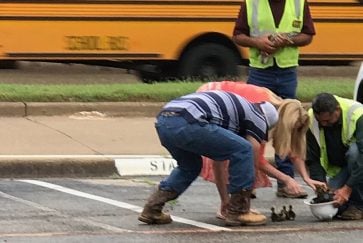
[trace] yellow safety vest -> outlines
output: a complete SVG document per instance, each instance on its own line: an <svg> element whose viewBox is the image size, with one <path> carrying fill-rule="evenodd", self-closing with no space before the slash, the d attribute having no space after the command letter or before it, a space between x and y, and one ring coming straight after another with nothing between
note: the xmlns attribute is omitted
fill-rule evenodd
<svg viewBox="0 0 363 243"><path fill-rule="evenodd" d="M254 37L276 33L300 33L303 25L304 0L285 0L285 8L278 28L275 27L275 23L269 3L267 0L246 0L247 16L248 23L250 30L250 36ZM273 55L278 66L282 68L292 67L298 65L299 51L297 46L288 46L287 47L281 48L275 53ZM250 66L258 68L265 68L273 66L273 58L270 58L264 65L261 61L260 52L257 48L252 47L249 49L250 53Z"/></svg>
<svg viewBox="0 0 363 243"><path fill-rule="evenodd" d="M349 146L353 142L355 142L355 138L353 137L356 127L356 123L359 118L363 115L363 105L358 102L336 96L334 96L338 102L341 108L342 112L341 114L342 118L342 131L341 135L343 145ZM310 117L310 130L314 136L320 148L320 163L326 172L329 177L333 177L339 173L342 168L334 165L330 165L328 162L327 152L324 133L323 129L320 129L317 121L314 116L312 108L310 108L308 112Z"/></svg>

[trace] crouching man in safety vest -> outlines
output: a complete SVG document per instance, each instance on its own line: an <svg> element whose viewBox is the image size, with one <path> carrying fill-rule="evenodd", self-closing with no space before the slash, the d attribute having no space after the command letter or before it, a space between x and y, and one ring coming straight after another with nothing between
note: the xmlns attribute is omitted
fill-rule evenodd
<svg viewBox="0 0 363 243"><path fill-rule="evenodd" d="M307 133L307 154L306 163L310 173L310 177L313 179L327 182L329 187L335 192L334 200L336 205L340 210L338 215L341 219L352 220L356 220L363 219L363 105L358 102L340 97L327 93L321 93L316 96L312 103L312 107L309 111L310 121L311 121L310 128Z"/></svg>

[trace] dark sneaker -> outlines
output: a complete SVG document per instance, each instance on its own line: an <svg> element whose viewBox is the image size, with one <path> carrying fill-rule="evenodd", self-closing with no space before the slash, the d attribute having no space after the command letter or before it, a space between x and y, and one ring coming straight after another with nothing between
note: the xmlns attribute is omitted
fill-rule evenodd
<svg viewBox="0 0 363 243"><path fill-rule="evenodd" d="M277 189L276 195L277 197L290 198L304 199L307 198L308 194L306 192L302 192L298 194L293 194L287 191L286 187L281 187Z"/></svg>
<svg viewBox="0 0 363 243"><path fill-rule="evenodd" d="M354 205L350 205L340 216L340 219L347 220L359 220L363 219L363 211L359 209L355 206Z"/></svg>

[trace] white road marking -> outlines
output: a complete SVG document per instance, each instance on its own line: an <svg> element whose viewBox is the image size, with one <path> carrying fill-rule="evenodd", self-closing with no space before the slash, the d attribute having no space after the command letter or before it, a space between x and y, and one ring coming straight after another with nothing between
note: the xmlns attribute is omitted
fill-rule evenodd
<svg viewBox="0 0 363 243"><path fill-rule="evenodd" d="M76 196L94 200L129 210L139 213L142 211L142 208L138 206L107 198L99 196L94 195L65 187L50 183L36 180L16 180L18 181L31 184L36 185L43 187L70 194ZM231 229L214 225L204 223L200 222L179 217L172 216L174 221L195 226L201 228L207 229L213 231L231 231Z"/></svg>
<svg viewBox="0 0 363 243"><path fill-rule="evenodd" d="M6 198L26 205L43 211L55 213L56 211L57 210L52 209L36 203L20 198L13 196L3 192L0 192L0 196L4 198Z"/></svg>
<svg viewBox="0 0 363 243"><path fill-rule="evenodd" d="M30 201L10 195L6 193L0 191L0 196L26 205L46 212L49 212L59 217L70 219L74 221L82 222L83 223L91 226L98 227L111 232L120 233L129 232L133 232L133 231L116 227L106 224L87 219L77 218L69 217L71 216L62 213L58 211Z"/></svg>

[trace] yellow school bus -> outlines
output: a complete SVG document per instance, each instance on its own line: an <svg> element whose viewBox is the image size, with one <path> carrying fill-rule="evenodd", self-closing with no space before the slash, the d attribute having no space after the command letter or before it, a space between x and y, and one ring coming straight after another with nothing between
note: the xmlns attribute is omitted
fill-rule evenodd
<svg viewBox="0 0 363 243"><path fill-rule="evenodd" d="M248 50L238 47L232 42L231 37L235 21L238 14L241 1L227 0L61 0L1 0L0 5L0 61L9 62L20 60L83 63L114 66L138 70L145 80L171 76L180 77L199 76L203 77L234 76L238 73L238 65L248 63ZM300 60L332 60L351 61L363 59L363 8L362 1L354 0L309 0L310 7L317 33L312 44L301 49Z"/></svg>

